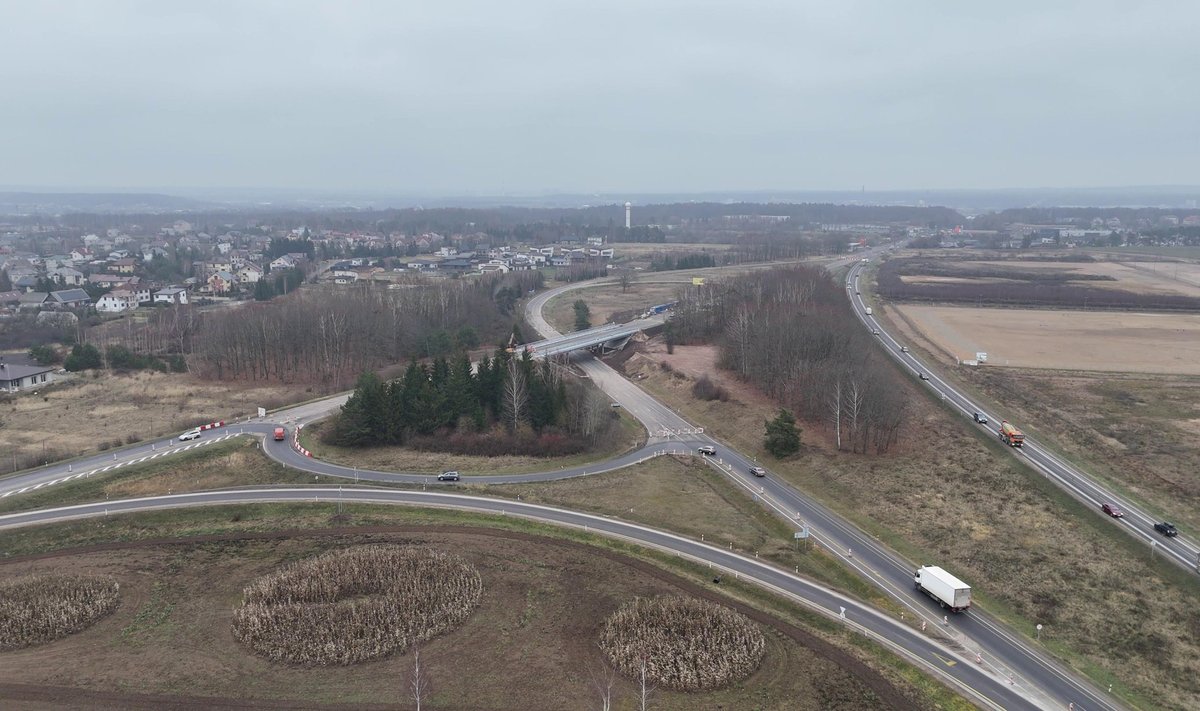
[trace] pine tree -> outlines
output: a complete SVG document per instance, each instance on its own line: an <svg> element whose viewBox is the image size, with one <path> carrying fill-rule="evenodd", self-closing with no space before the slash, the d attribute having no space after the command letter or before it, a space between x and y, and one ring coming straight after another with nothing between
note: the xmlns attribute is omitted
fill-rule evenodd
<svg viewBox="0 0 1200 711"><path fill-rule="evenodd" d="M765 422L765 435L764 446L768 452L777 458L782 458L796 453L800 446L800 431L797 427L794 415L786 409L781 409L773 420Z"/></svg>

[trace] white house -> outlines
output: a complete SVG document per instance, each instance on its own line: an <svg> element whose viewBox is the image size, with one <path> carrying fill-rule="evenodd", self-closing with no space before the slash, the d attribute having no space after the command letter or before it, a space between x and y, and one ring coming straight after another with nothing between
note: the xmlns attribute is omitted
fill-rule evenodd
<svg viewBox="0 0 1200 711"><path fill-rule="evenodd" d="M479 265L479 269L480 273L507 273L511 270L509 264L503 260L499 259L493 259Z"/></svg>
<svg viewBox="0 0 1200 711"><path fill-rule="evenodd" d="M295 260L288 255L283 255L270 262L269 267L271 271L281 271L291 269L296 266Z"/></svg>
<svg viewBox="0 0 1200 711"><path fill-rule="evenodd" d="M45 367L41 366L29 366L0 363L0 391L9 392L14 392L39 386L50 383L54 381L54 372L58 366Z"/></svg>
<svg viewBox="0 0 1200 711"><path fill-rule="evenodd" d="M253 284L261 280L263 276L263 271L255 265L247 263L238 270L236 275L239 282Z"/></svg>
<svg viewBox="0 0 1200 711"><path fill-rule="evenodd" d="M163 303L180 305L188 303L188 293L186 289L175 287L169 287L158 291L153 294L153 303Z"/></svg>
<svg viewBox="0 0 1200 711"><path fill-rule="evenodd" d="M116 289L101 296L96 305L96 310L100 312L109 313L118 313L136 309L138 306L138 300L135 292L125 289Z"/></svg>
<svg viewBox="0 0 1200 711"><path fill-rule="evenodd" d="M63 267L49 272L49 276L56 281L65 286L81 286L84 282L85 278L83 273L75 269L68 267Z"/></svg>

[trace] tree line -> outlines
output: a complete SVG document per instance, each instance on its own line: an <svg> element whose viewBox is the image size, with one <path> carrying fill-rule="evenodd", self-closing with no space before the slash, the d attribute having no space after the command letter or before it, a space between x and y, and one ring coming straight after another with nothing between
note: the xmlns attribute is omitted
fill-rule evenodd
<svg viewBox="0 0 1200 711"><path fill-rule="evenodd" d="M896 441L907 410L903 393L896 388L894 371L882 360L871 338L852 313L842 287L824 270L799 265L683 288L673 319L667 324L667 338L674 343L716 343L719 347L719 366L750 382L796 415L833 433L839 450L886 452Z"/></svg>
<svg viewBox="0 0 1200 711"><path fill-rule="evenodd" d="M526 351L518 357L502 349L474 364L464 351L451 358L435 357L429 365L412 361L401 378L386 382L370 371L360 376L353 393L324 435L325 441L341 446L407 445L422 449L493 455L508 454L560 455L583 451L607 433L615 417L597 392L562 374L562 365L549 361L535 362Z"/></svg>

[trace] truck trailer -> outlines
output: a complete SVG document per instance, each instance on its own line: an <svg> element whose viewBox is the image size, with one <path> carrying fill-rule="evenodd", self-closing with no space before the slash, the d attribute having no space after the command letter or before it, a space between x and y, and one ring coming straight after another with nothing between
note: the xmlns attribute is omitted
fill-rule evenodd
<svg viewBox="0 0 1200 711"><path fill-rule="evenodd" d="M999 430L999 437L1009 445L1015 447L1022 447L1024 438L1023 433L1018 429L1006 421L1002 421Z"/></svg>
<svg viewBox="0 0 1200 711"><path fill-rule="evenodd" d="M922 566L914 572L914 581L916 589L922 592L937 602L941 607L957 613L969 608L971 603L971 587L943 569L936 566Z"/></svg>

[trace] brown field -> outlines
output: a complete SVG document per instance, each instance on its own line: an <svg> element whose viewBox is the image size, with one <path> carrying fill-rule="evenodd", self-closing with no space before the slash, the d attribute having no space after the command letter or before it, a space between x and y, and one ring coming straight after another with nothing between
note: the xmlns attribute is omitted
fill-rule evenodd
<svg viewBox="0 0 1200 711"><path fill-rule="evenodd" d="M36 396L28 393L0 397L0 473L12 470L12 455L40 457L43 450L53 459L98 451L101 445L115 446L134 437L139 440L182 431L199 423L251 414L259 407L272 408L317 397L304 386L256 386L248 384L202 381L185 374L166 374L146 371L123 375L105 375L95 378L89 374L71 375L67 381L40 390Z"/></svg>
<svg viewBox="0 0 1200 711"><path fill-rule="evenodd" d="M574 314L573 305L576 300L583 299L589 307L592 326L605 324L615 313L648 307L675 300L677 290L685 283L690 283L690 275L676 275L672 277L670 272L640 273L625 293L619 284L606 285L571 291L550 300L544 312L546 320L555 328L564 333L574 331ZM664 283L659 280L673 280L675 283Z"/></svg>
<svg viewBox="0 0 1200 711"><path fill-rule="evenodd" d="M906 336L923 339L931 351L952 359L973 359L976 352L987 352L989 364L1025 368L1046 368L1064 370L1200 375L1200 314L1059 311L1035 309L954 307L904 304L890 307L898 313Z"/></svg>
<svg viewBox="0 0 1200 711"><path fill-rule="evenodd" d="M707 432L768 463L772 471L829 505L912 559L941 561L974 586L981 606L1006 618L1032 638L1034 623L1043 623L1042 643L1096 680L1143 708L1200 708L1200 686L1194 673L1200 666L1200 596L1192 576L1163 562L1152 562L1142 546L1014 460L993 438L980 436L918 392L907 379L897 377L897 386L911 394L907 429L915 434L884 455L858 455L834 451L828 432L817 423L801 422L803 449L797 457L776 462L763 449L763 425L777 406L731 378L723 378L733 397L727 402L694 400L691 377L676 378L677 371L713 372L714 364L692 348L677 346L673 355L652 351L627 358L625 371L646 376L637 382ZM672 372L664 371L657 363L672 363Z"/></svg>
<svg viewBox="0 0 1200 711"><path fill-rule="evenodd" d="M763 664L747 679L727 689L703 693L655 692L654 709L741 708L751 698L758 709L859 709L919 707L913 688L901 689L820 637L643 562L598 548L515 532L455 527L410 527L397 530L285 537L233 537L167 544L137 543L3 564L3 574L70 572L111 575L120 581L123 601L116 612L85 632L39 647L0 654L5 671L0 687L6 708L131 708L290 707L412 708L403 691L413 656L406 654L346 667L302 668L269 662L244 650L233 638L230 621L245 584L285 563L336 548L370 542L400 542L451 551L475 564L483 577L484 591L480 606L461 627L423 644L420 655L433 689L427 705L437 709L595 709L588 672L602 663L596 643L603 619L635 596L680 594L714 599L736 607L770 632ZM617 686L617 709L634 709L631 686L622 680Z"/></svg>
<svg viewBox="0 0 1200 711"><path fill-rule="evenodd" d="M1135 261L1069 262L1041 262L1015 260L1011 261L961 261L963 267L979 266L1006 267L1029 271L1041 269L1080 275L1099 275L1113 277L1117 281L1093 281L1081 282L1093 287L1119 289L1136 293L1163 294L1175 294L1189 296L1200 296L1200 264L1191 262L1139 262Z"/></svg>

